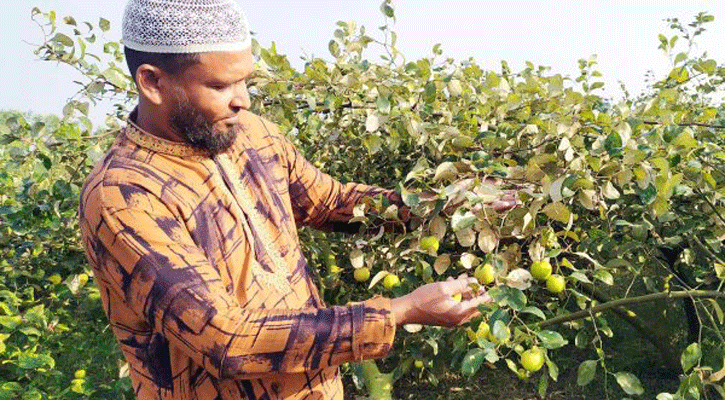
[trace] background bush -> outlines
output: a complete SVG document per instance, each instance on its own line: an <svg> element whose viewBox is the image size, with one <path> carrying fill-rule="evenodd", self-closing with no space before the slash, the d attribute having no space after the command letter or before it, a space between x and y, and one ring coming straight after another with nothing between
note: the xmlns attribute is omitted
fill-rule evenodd
<svg viewBox="0 0 725 400"><path fill-rule="evenodd" d="M475 396L482 379L522 379L525 393L555 398L562 387L573 388L585 398L636 396L664 400L724 397L722 284L725 280L724 132L725 114L721 101L725 68L715 60L691 52L692 45L712 17L702 13L688 25L671 19L671 32L661 36L660 48L672 57L672 71L640 95L615 102L603 97L595 59L580 60L580 76L569 78L533 64L514 72L503 62L500 71L485 70L473 62L445 59L437 46L427 58L409 61L395 48L395 33L386 25L379 41L351 22L340 22L329 45L332 60L309 59L303 71L294 71L283 54L254 45L258 68L249 82L253 93L253 110L275 121L315 165L342 181L360 181L398 189L415 216L409 230L395 234L379 233L378 216L395 217L397 209L376 198L358 206L356 219L367 226L354 237L303 230L301 234L310 264L327 302L338 304L370 297L374 293L402 295L423 283L475 272L487 263L495 268L495 285L488 287L496 303L481 309L483 316L456 330L409 326L399 330L392 355L378 363L344 367L351 391L381 377L398 385L397 397L417 396L449 396L451 385L469 385L463 396ZM5 112L0 119L0 269L0 399L85 398L132 398L132 392L79 243L76 215L78 193L86 175L108 146L136 96L116 42L96 43L95 30L108 31L108 20L84 24L35 9L34 16L44 26L45 43L36 50L39 57L81 70L86 80L59 118ZM528 274L532 262L545 259L566 279L566 290L556 295ZM495 213L480 207L504 188L518 189L522 206L505 213ZM541 371L527 371L520 366L520 354L531 347L544 348L547 362ZM114 107L106 126L95 129L86 115L101 99L111 99ZM379 62L368 61L364 52L371 45L382 46L387 55ZM354 268L370 268L373 278L361 283L352 279ZM389 273L401 277L401 285L387 290L380 282ZM421 238L434 236L441 245L434 251L421 247ZM392 22L395 12L387 0L380 9ZM480 334L485 323L491 334ZM389 392L370 394L383 399Z"/></svg>

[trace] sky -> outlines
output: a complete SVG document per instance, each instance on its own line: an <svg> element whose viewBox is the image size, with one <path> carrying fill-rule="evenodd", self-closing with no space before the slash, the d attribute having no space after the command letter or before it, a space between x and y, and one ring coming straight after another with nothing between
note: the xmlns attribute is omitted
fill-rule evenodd
<svg viewBox="0 0 725 400"><path fill-rule="evenodd" d="M433 45L440 43L445 57L463 60L473 57L483 69L500 71L501 60L506 60L514 71L524 68L526 62L550 67L552 72L577 77L579 59L596 55L605 84L601 94L616 100L622 96L618 82L622 81L633 95L645 89L645 74L651 69L657 77L665 75L671 68L670 62L659 47L658 33L671 34L664 19L674 17L689 23L699 11L706 11L716 17L698 41L697 52L705 51L720 64L725 63L725 3L721 0L662 0L656 1L610 0L394 0L399 50L410 60L430 56ZM35 5L43 11L55 10L59 18L70 14L78 21L88 21L96 24L101 16L111 21L111 30L104 35L109 39L118 40L125 0L16 0L0 2L0 42L5 54L0 66L0 109L13 109L41 114L61 114L63 105L79 88L72 80L79 78L69 67L37 60L32 44L42 42L42 32L30 19L30 11ZM314 55L329 59L328 44L338 21L353 21L366 26L368 34L378 37L385 20L379 10L380 0L334 0L284 1L238 0L247 15L257 39L264 47L275 41L279 53L287 54L294 67L301 69L303 62L300 57ZM94 120L100 120L107 110L102 105L92 113Z"/></svg>

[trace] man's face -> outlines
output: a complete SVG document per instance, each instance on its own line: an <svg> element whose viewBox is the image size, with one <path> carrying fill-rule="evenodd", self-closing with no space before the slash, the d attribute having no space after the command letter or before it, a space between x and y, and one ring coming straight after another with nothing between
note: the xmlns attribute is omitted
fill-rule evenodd
<svg viewBox="0 0 725 400"><path fill-rule="evenodd" d="M175 97L175 105L171 111L169 124L179 135L195 147L208 151L213 156L224 152L229 149L234 142L237 134L241 131L241 125L237 124L231 126L225 130L218 129L213 122L208 120L200 111L192 105L184 93L179 91Z"/></svg>
<svg viewBox="0 0 725 400"><path fill-rule="evenodd" d="M250 102L245 80L253 71L253 59L250 50L235 52L221 52L201 53L199 62L187 68L175 77L169 113L169 125L177 134L196 147L207 150L213 155L226 151L233 143L238 133L243 129L238 117L239 112L250 108Z"/></svg>

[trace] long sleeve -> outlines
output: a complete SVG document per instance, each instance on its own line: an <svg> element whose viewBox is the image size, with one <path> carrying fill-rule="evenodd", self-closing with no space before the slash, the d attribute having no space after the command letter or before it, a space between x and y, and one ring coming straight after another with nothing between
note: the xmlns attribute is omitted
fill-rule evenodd
<svg viewBox="0 0 725 400"><path fill-rule="evenodd" d="M182 225L162 202L150 195L135 196L132 204L127 203L119 187L97 187L86 200L86 205L95 205L94 209L85 208L84 230L94 227L92 232L84 231L91 253L104 256L91 261L98 266L96 273L99 285L115 292L133 312L149 324L150 330L161 335L214 375L223 378L242 377L273 372L293 373L335 365L349 361L382 356L388 352L395 328L389 312L389 300L380 297L348 306L319 309L313 308L295 310L273 309L245 309L226 291L219 274L196 245Z"/></svg>
<svg viewBox="0 0 725 400"><path fill-rule="evenodd" d="M345 230L345 224L353 217L353 207L366 197L371 197L381 194L389 199L394 197L394 191L367 185L355 183L343 184L318 169L305 159L298 149L280 134L271 123L264 121L264 126L269 134L277 137L280 144L289 175L289 188L295 219L299 224L308 225L325 230Z"/></svg>

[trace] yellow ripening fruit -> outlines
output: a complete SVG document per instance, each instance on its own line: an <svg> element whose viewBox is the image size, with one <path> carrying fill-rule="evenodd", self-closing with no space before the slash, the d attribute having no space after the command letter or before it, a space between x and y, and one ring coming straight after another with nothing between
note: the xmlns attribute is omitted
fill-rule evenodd
<svg viewBox="0 0 725 400"><path fill-rule="evenodd" d="M394 274L387 274L383 280L383 285L386 290L391 290L392 288L400 285L400 280L398 276Z"/></svg>
<svg viewBox="0 0 725 400"><path fill-rule="evenodd" d="M525 351L521 355L521 365L528 371L533 372L537 371L542 368L545 360L543 351L538 347L534 347L530 349Z"/></svg>
<svg viewBox="0 0 725 400"><path fill-rule="evenodd" d="M536 260L538 261L533 261L530 270L531 275L535 278L539 280L546 280L552 273L552 266L548 260Z"/></svg>
<svg viewBox="0 0 725 400"><path fill-rule="evenodd" d="M474 277L482 284L489 284L493 282L495 277L495 270L493 266L489 263L485 263L485 264L477 268L474 273Z"/></svg>
<svg viewBox="0 0 725 400"><path fill-rule="evenodd" d="M82 286L86 285L89 279L89 277L87 274L83 273L82 273L78 275L80 286Z"/></svg>
<svg viewBox="0 0 725 400"><path fill-rule="evenodd" d="M556 274L552 274L546 281L546 286L549 291L553 293L559 293L564 290L566 286L566 282L563 276Z"/></svg>
<svg viewBox="0 0 725 400"><path fill-rule="evenodd" d="M50 282L56 285L61 283L62 282L62 278L61 277L59 274L53 274L47 278Z"/></svg>
<svg viewBox="0 0 725 400"><path fill-rule="evenodd" d="M415 360L414 364L416 368L421 369L425 366L424 365L423 361L419 360Z"/></svg>
<svg viewBox="0 0 725 400"><path fill-rule="evenodd" d="M332 264L329 268L329 272L334 274L342 272L342 268L341 268L337 265L336 264Z"/></svg>
<svg viewBox="0 0 725 400"><path fill-rule="evenodd" d="M420 249L428 253L433 254L437 253L439 246L439 242L436 236L426 236L421 239L419 245Z"/></svg>
<svg viewBox="0 0 725 400"><path fill-rule="evenodd" d="M76 370L74 373L74 378L78 379L82 379L86 377L86 371L81 369L82 370Z"/></svg>
<svg viewBox="0 0 725 400"><path fill-rule="evenodd" d="M367 281L370 277L370 270L366 267L363 267L355 269L354 274L354 279L359 282L363 282Z"/></svg>

